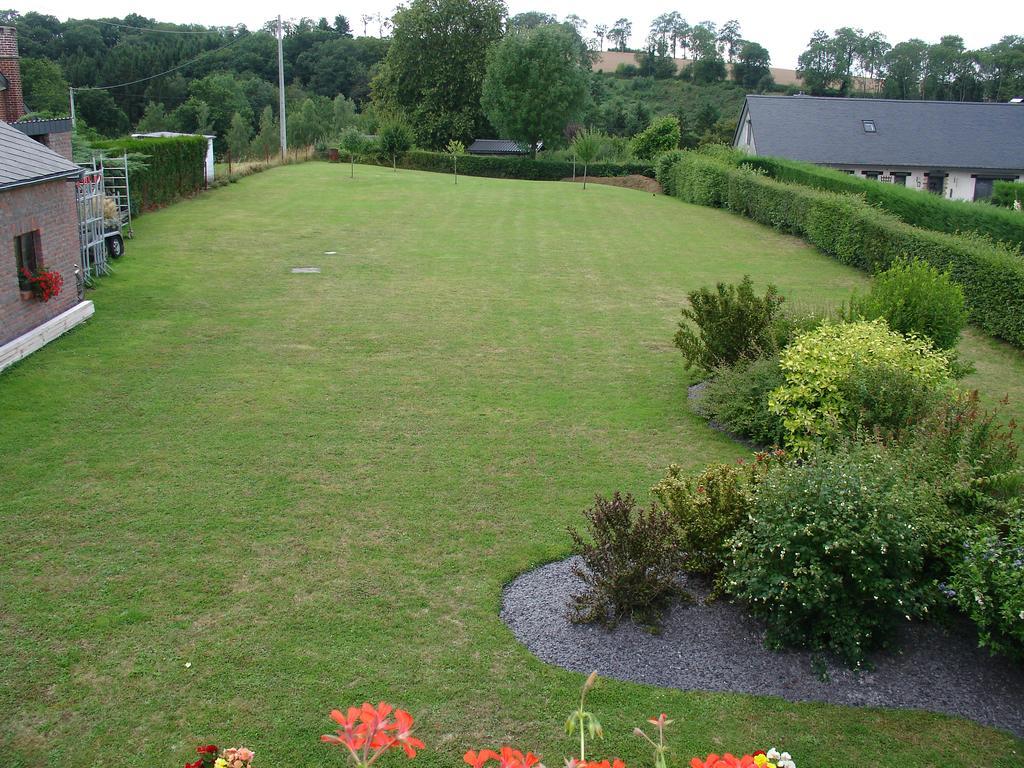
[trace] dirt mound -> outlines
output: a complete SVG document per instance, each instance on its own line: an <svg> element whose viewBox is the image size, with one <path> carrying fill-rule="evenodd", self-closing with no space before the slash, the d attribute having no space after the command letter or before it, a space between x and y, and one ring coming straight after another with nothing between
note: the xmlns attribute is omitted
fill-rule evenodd
<svg viewBox="0 0 1024 768"><path fill-rule="evenodd" d="M593 183L628 188L655 194L663 194L663 188L656 180L640 175L628 175L617 177L599 177L587 176L587 184ZM562 179L564 181L582 183L583 179L581 174L574 179L570 177Z"/></svg>

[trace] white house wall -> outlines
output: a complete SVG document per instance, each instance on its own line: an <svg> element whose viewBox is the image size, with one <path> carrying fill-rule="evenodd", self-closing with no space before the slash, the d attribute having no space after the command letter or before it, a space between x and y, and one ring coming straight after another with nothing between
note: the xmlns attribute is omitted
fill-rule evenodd
<svg viewBox="0 0 1024 768"><path fill-rule="evenodd" d="M927 175L930 170L942 170L947 174L943 189L943 196L950 199L972 201L974 197L976 177L996 178L1014 178L1018 180L1022 178L1020 172L994 172L990 170L967 169L959 170L869 166L865 165L832 165L836 170L854 171L856 176L864 176L866 172L881 172L884 180L895 172L908 174L906 187L927 192Z"/></svg>

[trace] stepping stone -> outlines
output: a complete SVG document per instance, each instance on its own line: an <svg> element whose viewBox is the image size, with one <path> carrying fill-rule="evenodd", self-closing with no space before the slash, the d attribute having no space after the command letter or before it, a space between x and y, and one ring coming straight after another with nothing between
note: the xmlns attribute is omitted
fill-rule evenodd
<svg viewBox="0 0 1024 768"><path fill-rule="evenodd" d="M326 251L325 250L324 255L336 255L337 253L337 251Z"/></svg>
<svg viewBox="0 0 1024 768"><path fill-rule="evenodd" d="M298 274L317 274L321 273L321 268L317 267L296 267L291 269L291 273Z"/></svg>

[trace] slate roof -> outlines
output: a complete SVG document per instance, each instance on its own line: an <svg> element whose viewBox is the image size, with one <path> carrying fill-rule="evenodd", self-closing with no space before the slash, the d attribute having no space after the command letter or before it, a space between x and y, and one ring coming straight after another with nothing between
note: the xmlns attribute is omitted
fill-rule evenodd
<svg viewBox="0 0 1024 768"><path fill-rule="evenodd" d="M69 133L73 130L70 118L61 118L47 119L37 118L29 120L20 120L10 124L10 125L28 136L33 136L57 133Z"/></svg>
<svg viewBox="0 0 1024 768"><path fill-rule="evenodd" d="M0 191L12 188L57 179L75 177L81 175L81 169L76 165L42 144L32 139L6 123L0 121Z"/></svg>
<svg viewBox="0 0 1024 768"><path fill-rule="evenodd" d="M748 95L737 133L737 139L749 114L756 153L828 165L870 165L882 167L903 167L1024 170L1024 104L951 102L796 96L766 96ZM874 121L875 133L865 132L863 120Z"/></svg>
<svg viewBox="0 0 1024 768"><path fill-rule="evenodd" d="M467 150L470 154L514 155L522 155L529 154L530 150L517 142L509 140L493 139L476 139ZM542 143L538 148L542 148Z"/></svg>

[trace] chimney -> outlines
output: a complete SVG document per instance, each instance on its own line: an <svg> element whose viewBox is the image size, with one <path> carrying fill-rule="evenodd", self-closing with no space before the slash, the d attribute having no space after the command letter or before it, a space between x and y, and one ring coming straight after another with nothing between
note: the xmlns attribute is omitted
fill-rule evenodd
<svg viewBox="0 0 1024 768"><path fill-rule="evenodd" d="M0 121L10 123L16 121L25 114L18 51L16 29L12 27L0 26Z"/></svg>

